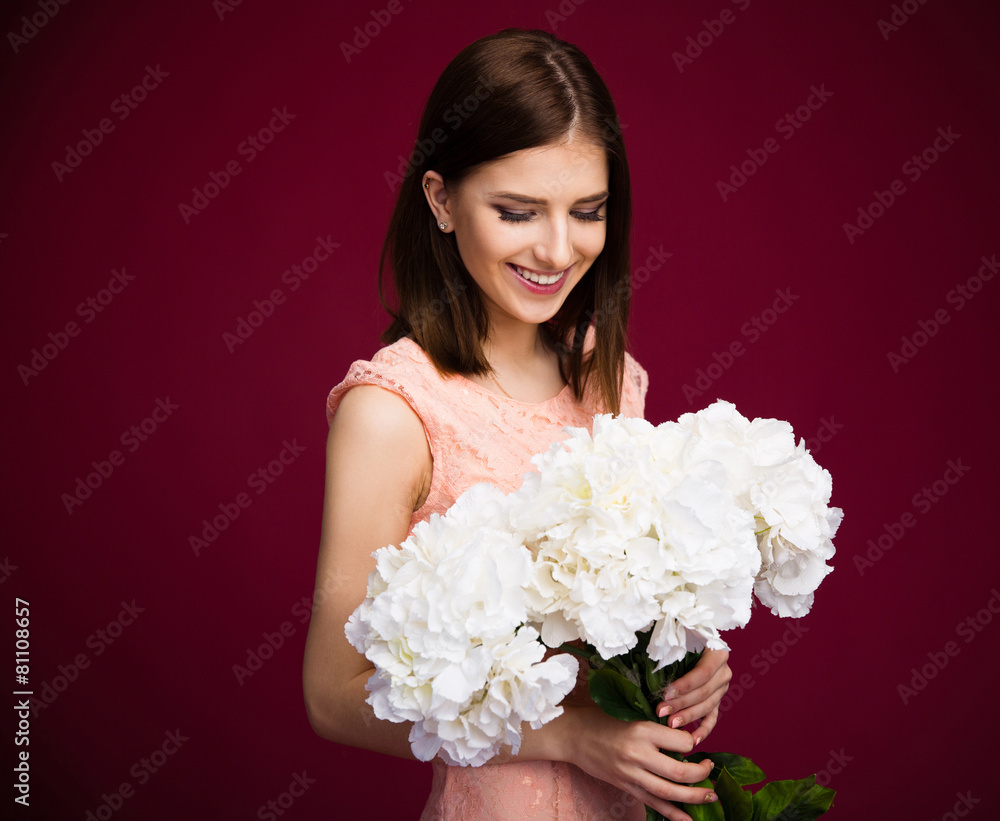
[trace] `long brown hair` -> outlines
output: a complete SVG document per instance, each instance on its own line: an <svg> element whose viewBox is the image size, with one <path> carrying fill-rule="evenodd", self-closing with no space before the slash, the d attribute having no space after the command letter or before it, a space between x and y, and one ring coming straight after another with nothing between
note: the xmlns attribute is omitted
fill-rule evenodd
<svg viewBox="0 0 1000 821"><path fill-rule="evenodd" d="M461 260L454 237L439 230L420 186L426 170L438 171L448 186L459 183L482 163L525 149L558 143L570 132L604 147L609 168L609 196L606 207L606 239L604 248L553 319L541 327L546 341L560 353L560 368L578 400L591 383L608 412L619 413L630 296L630 233L632 217L630 179L619 120L608 89L589 59L575 46L545 31L508 28L470 44L451 61L435 84L422 114L413 152L398 176L400 189L383 247L379 267L379 294L393 320L381 338L387 344L411 335L442 373L487 374L492 371L481 346L489 331L488 316L477 286ZM384 293L389 260L397 304L391 308ZM594 347L586 359L583 354L584 339L591 324L595 332Z"/></svg>

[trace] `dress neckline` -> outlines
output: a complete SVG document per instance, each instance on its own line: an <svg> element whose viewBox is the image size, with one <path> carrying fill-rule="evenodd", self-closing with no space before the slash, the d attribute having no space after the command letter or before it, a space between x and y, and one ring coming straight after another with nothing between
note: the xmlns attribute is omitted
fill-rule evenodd
<svg viewBox="0 0 1000 821"><path fill-rule="evenodd" d="M570 384L566 383L558 393L547 399L537 402L528 402L515 399L493 391L469 379L464 375L456 374L449 375L472 387L480 393L514 405L529 407L542 407L554 403L562 398L567 392L572 390ZM432 367L434 366L426 352L417 342L408 336L400 337L400 341L404 340L419 352Z"/></svg>

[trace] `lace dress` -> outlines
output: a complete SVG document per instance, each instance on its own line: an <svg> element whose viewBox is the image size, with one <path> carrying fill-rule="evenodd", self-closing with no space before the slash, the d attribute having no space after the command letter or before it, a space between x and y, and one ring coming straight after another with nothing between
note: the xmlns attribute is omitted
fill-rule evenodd
<svg viewBox="0 0 1000 821"><path fill-rule="evenodd" d="M505 492L516 490L524 473L535 469L530 456L547 449L552 442L566 438L565 426L592 428L593 414L603 411L591 392L579 403L568 385L555 397L540 403L523 403L494 393L462 376L442 377L418 344L407 337L377 352L371 361L354 361L344 380L329 393L326 416L330 422L341 399L350 388L362 384L377 385L401 395L422 420L433 461L432 482L426 502L411 516L410 529L434 512L444 513L461 493L476 483L487 481ZM644 820L644 806L635 798L565 762L532 761L470 767L450 767L435 758L431 793L419 821L593 821L609 819ZM648 380L645 370L628 354L621 403L621 415L642 417ZM580 681L568 698L587 698L585 670L581 669Z"/></svg>

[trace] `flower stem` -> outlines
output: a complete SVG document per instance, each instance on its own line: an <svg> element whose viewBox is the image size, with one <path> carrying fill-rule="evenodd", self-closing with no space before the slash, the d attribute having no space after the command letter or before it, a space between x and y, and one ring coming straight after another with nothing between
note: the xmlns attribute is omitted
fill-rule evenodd
<svg viewBox="0 0 1000 821"><path fill-rule="evenodd" d="M593 651L588 652L569 643L564 643L558 647L559 650L564 651L583 659L590 661L593 655Z"/></svg>

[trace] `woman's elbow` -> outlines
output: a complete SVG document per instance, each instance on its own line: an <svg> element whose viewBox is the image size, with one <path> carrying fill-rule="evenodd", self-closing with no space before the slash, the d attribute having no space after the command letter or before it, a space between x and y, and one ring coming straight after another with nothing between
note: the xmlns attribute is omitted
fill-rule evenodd
<svg viewBox="0 0 1000 821"><path fill-rule="evenodd" d="M335 694L331 693L329 687L322 688L310 683L306 676L303 687L305 708L310 725L315 733L326 740L342 743L344 730L343 721L344 711L338 703Z"/></svg>

